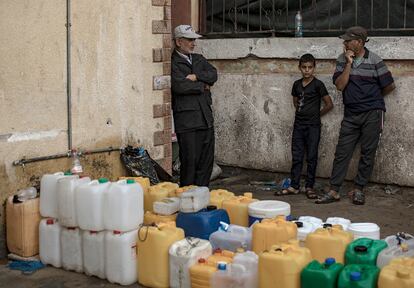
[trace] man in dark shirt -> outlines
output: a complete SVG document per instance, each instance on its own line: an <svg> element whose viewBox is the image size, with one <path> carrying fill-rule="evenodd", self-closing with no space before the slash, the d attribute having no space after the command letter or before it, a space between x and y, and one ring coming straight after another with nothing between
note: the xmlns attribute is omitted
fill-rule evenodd
<svg viewBox="0 0 414 288"><path fill-rule="evenodd" d="M339 56L337 60L333 81L338 90L342 91L345 108L331 176L330 181L330 191L317 200L317 204L329 203L340 200L339 190L344 180L354 150L358 141L361 141L361 154L358 169L358 173L354 181L354 189L347 194L355 205L362 205L366 202L363 187L367 184L372 172L377 148L383 125L385 106L383 97L395 89L393 77L380 57L367 49L364 45L367 41L367 31L362 27L356 26L348 29L340 38L344 40L344 53Z"/></svg>
<svg viewBox="0 0 414 288"><path fill-rule="evenodd" d="M187 25L180 25L175 28L174 33L175 48L171 58L171 79L172 105L175 129L179 146L180 170L180 185L183 186L189 185L208 186L212 171L214 159L214 148L215 142L212 109L211 107L212 103L210 88L217 80L217 71L202 55L193 53L195 45L195 40L201 36L195 33L191 26Z"/></svg>
<svg viewBox="0 0 414 288"><path fill-rule="evenodd" d="M334 107L332 101L323 82L314 77L315 63L315 58L310 54L304 54L299 61L299 69L302 74L302 78L294 82L292 89L293 102L296 109L294 126L292 137L292 155L291 184L289 188L278 191L274 194L277 196L289 194L298 194L300 189L300 177L302 170L304 156L306 150L307 158L307 173L305 187L306 196L310 199L314 199L317 197L314 191L315 176L317 164L321 125L321 117L331 110ZM324 106L321 111L321 100L324 100Z"/></svg>

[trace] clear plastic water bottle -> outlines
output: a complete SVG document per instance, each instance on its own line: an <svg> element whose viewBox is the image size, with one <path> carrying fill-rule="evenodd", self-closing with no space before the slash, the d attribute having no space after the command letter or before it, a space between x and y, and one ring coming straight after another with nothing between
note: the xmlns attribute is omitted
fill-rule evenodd
<svg viewBox="0 0 414 288"><path fill-rule="evenodd" d="M71 173L75 175L75 174L79 174L83 172L83 170L82 166L80 162L79 156L76 149L73 149L72 151L73 165L71 169Z"/></svg>
<svg viewBox="0 0 414 288"><path fill-rule="evenodd" d="M295 37L302 37L303 35L303 27L302 16L300 11L297 11L296 15L295 16Z"/></svg>

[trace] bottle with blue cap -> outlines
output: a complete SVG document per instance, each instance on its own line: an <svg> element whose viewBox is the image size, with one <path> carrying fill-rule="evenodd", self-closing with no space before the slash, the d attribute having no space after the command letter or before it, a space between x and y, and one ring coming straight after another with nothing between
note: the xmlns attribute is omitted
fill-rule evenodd
<svg viewBox="0 0 414 288"><path fill-rule="evenodd" d="M377 280L380 272L379 268L373 265L363 264L351 264L345 266L341 272L338 278L338 288L377 288Z"/></svg>
<svg viewBox="0 0 414 288"><path fill-rule="evenodd" d="M301 274L301 288L318 288L322 287L327 288L336 288L336 285L339 274L343 268L343 264L337 263L336 262L335 258L330 257L325 259L325 260L322 264L316 260L309 263L304 269Z"/></svg>

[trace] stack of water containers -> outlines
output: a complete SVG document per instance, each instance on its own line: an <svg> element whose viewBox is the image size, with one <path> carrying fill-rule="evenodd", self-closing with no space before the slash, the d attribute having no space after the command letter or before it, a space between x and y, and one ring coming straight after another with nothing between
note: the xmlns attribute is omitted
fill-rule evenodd
<svg viewBox="0 0 414 288"><path fill-rule="evenodd" d="M137 229L143 221L143 192L141 186L133 180L122 180L110 183L106 178L91 181L89 177L80 177L76 175L65 175L61 172L50 175L43 175L41 182L41 191L40 198L41 215L48 218L42 220L39 227L40 241L40 258L43 263L70 270L81 272L124 285L128 285L137 281L136 254Z"/></svg>
<svg viewBox="0 0 414 288"><path fill-rule="evenodd" d="M177 216L176 222L177 226L183 229L186 237L193 237L208 240L211 234L216 231L220 226L220 222L230 223L229 217L226 211L222 209L218 209L214 206L208 206L210 199L210 192L208 187L194 187L180 194L179 209L180 211Z"/></svg>

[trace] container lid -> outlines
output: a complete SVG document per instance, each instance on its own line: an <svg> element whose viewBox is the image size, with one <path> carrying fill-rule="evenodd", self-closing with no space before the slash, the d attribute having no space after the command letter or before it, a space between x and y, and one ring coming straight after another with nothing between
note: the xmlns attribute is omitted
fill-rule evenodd
<svg viewBox="0 0 414 288"><path fill-rule="evenodd" d="M46 224L49 225L53 225L54 223L54 219L53 219L50 218L46 220Z"/></svg>
<svg viewBox="0 0 414 288"><path fill-rule="evenodd" d="M207 207L207 211L210 211L218 209L217 208L217 206L213 205L208 205Z"/></svg>
<svg viewBox="0 0 414 288"><path fill-rule="evenodd" d="M99 177L98 182L101 184L109 182L110 181L106 178L100 178Z"/></svg>
<svg viewBox="0 0 414 288"><path fill-rule="evenodd" d="M360 276L362 276L360 272L354 271L355 272L351 272L350 275L350 280L353 281L360 281L362 277Z"/></svg>
<svg viewBox="0 0 414 288"><path fill-rule="evenodd" d="M303 222L297 221L295 221L295 223L298 228L302 228L304 226Z"/></svg>
<svg viewBox="0 0 414 288"><path fill-rule="evenodd" d="M407 243L402 243L400 246L400 247L403 253L404 252L408 252L409 251L409 247Z"/></svg>
<svg viewBox="0 0 414 288"><path fill-rule="evenodd" d="M329 266L336 263L336 262L335 258L326 258L325 261L325 265Z"/></svg>
<svg viewBox="0 0 414 288"><path fill-rule="evenodd" d="M225 262L219 261L217 264L218 271L219 270L225 271L227 267L227 263Z"/></svg>
<svg viewBox="0 0 414 288"><path fill-rule="evenodd" d="M354 247L354 251L358 253L365 253L369 250L368 249L366 246L362 245L358 245Z"/></svg>
<svg viewBox="0 0 414 288"><path fill-rule="evenodd" d="M332 228L332 224L328 223L324 223L323 226L323 228Z"/></svg>
<svg viewBox="0 0 414 288"><path fill-rule="evenodd" d="M121 231L116 230L112 232L114 233L112 234L117 234L115 235L121 234Z"/></svg>
<svg viewBox="0 0 414 288"><path fill-rule="evenodd" d="M126 183L128 184L132 184L136 183L134 179L127 179Z"/></svg>
<svg viewBox="0 0 414 288"><path fill-rule="evenodd" d="M97 231L90 231L90 234L97 234Z"/></svg>
<svg viewBox="0 0 414 288"><path fill-rule="evenodd" d="M204 258L200 258L199 260L198 258L198 263L206 263L206 260Z"/></svg>
<svg viewBox="0 0 414 288"><path fill-rule="evenodd" d="M286 216L290 215L291 207L290 209L290 204L286 202L274 200L266 200L264 201L259 201L250 203L248 207L249 216L255 217L258 218L273 218L279 215L283 215Z"/></svg>
<svg viewBox="0 0 414 288"><path fill-rule="evenodd" d="M68 171L65 171L64 174L65 176L69 176L72 175L72 172Z"/></svg>

